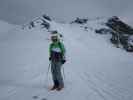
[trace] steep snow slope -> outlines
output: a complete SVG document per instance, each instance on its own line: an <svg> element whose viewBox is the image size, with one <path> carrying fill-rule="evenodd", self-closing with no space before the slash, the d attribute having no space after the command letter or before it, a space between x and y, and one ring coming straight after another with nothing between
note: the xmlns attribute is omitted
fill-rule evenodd
<svg viewBox="0 0 133 100"><path fill-rule="evenodd" d="M60 24L52 21L50 22L51 30L58 30L64 37L64 42L66 46L67 50L67 63L63 66L65 71L65 88L60 92L53 91L53 93L47 89L52 85L50 71L47 78L47 73L49 64L48 57L48 46L50 42L49 39L49 34L46 30L39 27L34 28L30 30L28 29L21 30L19 27L10 31L11 35L4 36L0 44L0 88L0 100L30 100L35 99L39 100L43 99L50 100L133 100L133 76L132 72L133 58L132 54L117 48L114 48L105 38L105 36L97 35L99 34L94 34L94 32L91 28L86 31L79 25L75 24ZM95 26L93 22L91 25L95 27L101 27L99 26Z"/></svg>

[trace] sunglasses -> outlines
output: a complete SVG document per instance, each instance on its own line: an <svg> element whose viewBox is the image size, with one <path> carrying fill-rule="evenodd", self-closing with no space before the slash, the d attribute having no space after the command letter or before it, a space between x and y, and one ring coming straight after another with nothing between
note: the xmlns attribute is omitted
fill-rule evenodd
<svg viewBox="0 0 133 100"><path fill-rule="evenodd" d="M56 38L52 38L50 39L54 42L58 41L58 39Z"/></svg>

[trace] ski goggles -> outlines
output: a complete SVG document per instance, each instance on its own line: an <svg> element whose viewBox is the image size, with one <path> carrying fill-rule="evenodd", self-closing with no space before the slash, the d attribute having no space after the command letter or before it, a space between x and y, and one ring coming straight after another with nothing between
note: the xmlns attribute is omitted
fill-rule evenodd
<svg viewBox="0 0 133 100"><path fill-rule="evenodd" d="M52 35L51 40L54 42L58 41L58 37L54 36L53 37Z"/></svg>

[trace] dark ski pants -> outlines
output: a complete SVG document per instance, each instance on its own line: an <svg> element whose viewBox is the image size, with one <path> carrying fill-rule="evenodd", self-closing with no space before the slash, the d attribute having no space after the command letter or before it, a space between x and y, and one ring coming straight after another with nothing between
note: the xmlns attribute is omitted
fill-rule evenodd
<svg viewBox="0 0 133 100"><path fill-rule="evenodd" d="M56 62L52 61L51 64L51 68L52 76L54 84L55 85L58 87L59 86L64 86L63 78L62 75L61 71L62 63L60 62Z"/></svg>

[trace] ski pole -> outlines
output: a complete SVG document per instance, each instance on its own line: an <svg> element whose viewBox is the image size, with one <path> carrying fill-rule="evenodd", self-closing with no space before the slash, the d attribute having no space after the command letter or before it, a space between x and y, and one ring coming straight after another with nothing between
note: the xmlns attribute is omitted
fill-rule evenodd
<svg viewBox="0 0 133 100"><path fill-rule="evenodd" d="M64 66L63 68L63 73L64 79L65 81L65 75Z"/></svg>
<svg viewBox="0 0 133 100"><path fill-rule="evenodd" d="M47 77L51 66L51 63L49 63L47 74Z"/></svg>
<svg viewBox="0 0 133 100"><path fill-rule="evenodd" d="M48 68L45 79L45 84L48 80L48 75L50 68L51 64L50 62Z"/></svg>

